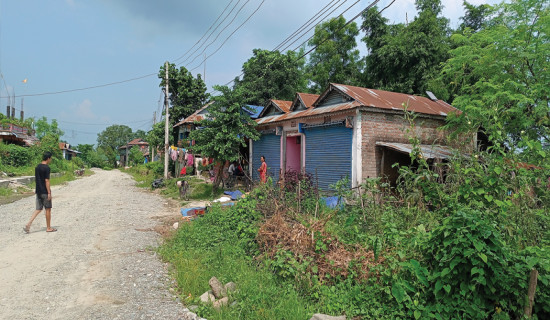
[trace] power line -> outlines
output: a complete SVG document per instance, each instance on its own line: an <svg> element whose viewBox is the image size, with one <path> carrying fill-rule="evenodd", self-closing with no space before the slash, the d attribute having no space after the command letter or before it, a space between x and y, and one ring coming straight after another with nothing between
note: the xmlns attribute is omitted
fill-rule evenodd
<svg viewBox="0 0 550 320"><path fill-rule="evenodd" d="M338 2L332 3L336 0L333 0L322 9L319 11L311 18L298 29L288 37L275 48L272 50L274 51L279 49L300 33L307 27L309 26L317 20L324 14L333 7L341 1L341 0L336 1ZM345 1L340 4L340 6L347 1L348 0L343 0ZM320 18L322 19L326 18L326 15L324 18ZM300 35L300 37L298 39L302 37ZM330 7L328 6L331 5ZM285 50L280 50L283 51Z"/></svg>
<svg viewBox="0 0 550 320"><path fill-rule="evenodd" d="M366 7L366 8L362 10L345 24L334 32L340 31L366 12L377 4L381 0L375 0ZM312 48L308 51L301 55L301 56L294 60L294 62L298 61L306 56L315 50L321 45L330 39L330 37L327 37L317 45ZM397 0L392 0L392 2L378 12L381 13L393 4ZM348 8L342 14L349 10L352 7L360 1L357 1ZM235 81L236 80L232 80L225 84L226 86ZM282 91L282 89L275 93L275 96ZM214 90L208 94L212 94L218 90ZM264 105L267 104L268 101L264 101ZM245 73L241 73L241 75L243 74Z"/></svg>
<svg viewBox="0 0 550 320"><path fill-rule="evenodd" d="M189 71L192 71L196 69L200 66L209 58L218 52L223 46L231 37L235 33L245 24L249 21L249 20L261 7L264 4L265 0L262 0L262 1L260 4L252 14L237 28L233 31L217 49L212 53L205 58L202 63L201 63L194 68Z"/></svg>
<svg viewBox="0 0 550 320"><path fill-rule="evenodd" d="M234 0L231 0L214 22L212 23L208 29L198 41L181 56L173 60L175 62L181 59L187 55L193 48L203 40L206 35L212 28L214 26ZM224 22L222 20L222 22L220 24Z"/></svg>
<svg viewBox="0 0 550 320"><path fill-rule="evenodd" d="M231 9L230 11L223 19L214 29L208 36L201 45L194 50L191 54L191 55L186 58L186 59L182 61L182 65L184 63L190 58L199 50L204 46L204 45L216 31L225 21L231 14L234 10L239 4L241 0L238 0L235 4Z"/></svg>
<svg viewBox="0 0 550 320"><path fill-rule="evenodd" d="M196 60L196 58L201 56L218 38L235 20L244 7L251 1L247 0L239 9L233 18L216 36L206 47L189 62L186 64L191 64L192 62ZM255 13L258 9L257 10L253 12L245 22ZM263 0L261 4L260 3L260 8L261 6L265 0ZM235 29L238 30L242 25ZM233 32L228 38L234 33L235 32Z"/></svg>
<svg viewBox="0 0 550 320"><path fill-rule="evenodd" d="M98 85L81 88L58 91L41 93L34 94L30 94L14 95L14 99L16 97L25 97L40 96L58 94L71 92L80 91L98 88L110 86L124 83L138 80L149 77L155 75L157 75L156 71L155 73L153 73L137 77L125 80L114 82ZM8 98L10 97L0 96L0 98Z"/></svg>
<svg viewBox="0 0 550 320"><path fill-rule="evenodd" d="M58 120L56 118L56 121L64 123L82 125L110 125L119 124L117 123L93 123L75 122L70 121ZM141 123L145 121L150 121L150 119L142 119L144 120L139 120L130 122L126 122L126 124Z"/></svg>
<svg viewBox="0 0 550 320"><path fill-rule="evenodd" d="M357 15L350 20L340 28L335 31L336 33L348 25L356 19L362 14L375 5L379 2L379 0L375 0ZM310 50L294 60L294 62L298 61L303 58L316 49L320 45L326 42L330 37L326 37L322 42L315 46ZM341 13L339 16L341 16L348 11L357 4L361 0L358 0ZM234 79L229 81L223 85L227 86L235 81L235 77ZM311 28L308 31L322 23L322 21L317 23ZM388 6L380 11L381 12L391 5L396 0L393 0ZM313 36L301 44L298 48L309 41ZM214 90L208 93L211 95L218 91L218 90ZM343 4L342 2L337 8L329 13L330 14ZM244 72L241 72L237 77L244 75ZM290 44L291 46L295 41ZM322 12L325 9L321 9ZM286 50L289 46L284 49Z"/></svg>
<svg viewBox="0 0 550 320"><path fill-rule="evenodd" d="M350 6L339 15L338 17L343 16L343 14L344 14L353 7L361 1L359 0L358 0ZM314 33L313 35L299 45L294 49L294 51L310 41L314 36ZM294 41L286 46L283 50L283 51L286 50L299 39L299 38ZM310 31L314 28L318 26L320 23L308 29L306 33ZM333 12L340 7L343 3L342 3L334 10L331 13Z"/></svg>

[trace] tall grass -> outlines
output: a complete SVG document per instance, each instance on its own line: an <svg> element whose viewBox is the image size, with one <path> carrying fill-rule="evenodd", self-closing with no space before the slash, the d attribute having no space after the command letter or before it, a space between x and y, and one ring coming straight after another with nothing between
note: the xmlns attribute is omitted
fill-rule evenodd
<svg viewBox="0 0 550 320"><path fill-rule="evenodd" d="M198 297L205 292L210 290L208 282L211 277L215 276L224 283L231 281L236 282L238 290L231 295L230 306L224 308L218 312L208 306L201 305L197 312L203 317L210 319L308 319L318 307L301 297L291 284L283 282L261 264L247 256L235 231L226 226L220 225L220 220L227 220L227 215L233 214L233 210L216 207L209 211L206 216L188 224L182 226L174 237L159 248L159 252L164 259L172 264L174 275L180 289L180 293L186 305L199 304Z"/></svg>

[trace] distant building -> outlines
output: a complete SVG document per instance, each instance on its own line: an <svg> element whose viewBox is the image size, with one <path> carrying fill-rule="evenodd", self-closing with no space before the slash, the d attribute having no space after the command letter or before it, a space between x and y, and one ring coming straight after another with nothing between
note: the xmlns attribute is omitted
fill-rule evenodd
<svg viewBox="0 0 550 320"><path fill-rule="evenodd" d="M121 146L118 148L120 157L120 163L123 165L127 164L126 163L126 153L129 152L132 147L137 146L144 156L144 157L148 157L149 155L149 144L141 138L137 138L132 140L125 145Z"/></svg>
<svg viewBox="0 0 550 320"><path fill-rule="evenodd" d="M81 152L74 150L70 148L71 146L70 144L62 142L59 142L59 147L62 151L62 155L64 159L68 160L72 160L73 157L77 157Z"/></svg>
<svg viewBox="0 0 550 320"><path fill-rule="evenodd" d="M174 128L178 128L178 141L177 143L178 147L187 148L194 145L194 141L190 140L189 137L190 132L198 128L198 122L205 119L209 118L210 114L208 109L214 102L209 102L199 109L193 113L193 114L174 125ZM265 108L262 106L247 105L246 108L243 108L243 112L245 112L249 115L251 119L257 119Z"/></svg>
<svg viewBox="0 0 550 320"><path fill-rule="evenodd" d="M0 124L0 143L10 144L14 144L22 146L31 146L36 144L40 141L35 135L35 131L30 129L12 124L8 123L6 124Z"/></svg>

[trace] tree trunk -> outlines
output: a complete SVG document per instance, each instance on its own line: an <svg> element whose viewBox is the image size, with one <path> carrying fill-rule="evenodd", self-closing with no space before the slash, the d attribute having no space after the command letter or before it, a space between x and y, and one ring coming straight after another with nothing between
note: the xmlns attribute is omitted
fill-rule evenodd
<svg viewBox="0 0 550 320"><path fill-rule="evenodd" d="M225 163L221 162L220 163L215 170L216 171L214 183L213 181L213 193L217 192L221 181L222 181L223 168L224 168Z"/></svg>

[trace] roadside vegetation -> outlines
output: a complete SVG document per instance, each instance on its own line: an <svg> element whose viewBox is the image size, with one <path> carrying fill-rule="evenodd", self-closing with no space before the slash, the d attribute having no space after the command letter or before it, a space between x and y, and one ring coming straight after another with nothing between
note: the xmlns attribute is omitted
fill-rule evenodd
<svg viewBox="0 0 550 320"><path fill-rule="evenodd" d="M182 177L163 180L163 184L159 189L160 194L171 199L180 201L183 206L190 200L213 200L222 195L223 190L219 190L213 191L213 187L212 183L207 183L203 180L192 175L188 175ZM162 178L164 173L163 162L159 161L140 164L129 168L126 172L130 174L135 179L138 187L153 189L152 185L154 180ZM189 184L188 192L184 200L180 195L179 189L177 186L177 181L181 181L186 180Z"/></svg>
<svg viewBox="0 0 550 320"><path fill-rule="evenodd" d="M204 216L182 226L158 251L172 265L180 296L186 305L198 305L198 314L209 319L308 319L313 313L344 314L350 319L550 319L550 120L548 110L548 24L550 13L548 3L540 0L515 0L494 6L465 4L466 13L458 30L450 30L447 19L441 16L441 0L415 1L419 13L411 23L390 25L375 6L365 14L362 27L369 53L366 59L345 58L354 66L349 72L334 72L364 87L420 94L429 89L463 112L447 117L449 145L459 145L462 137L480 137L479 144L461 151L442 162L429 161L416 146L410 154L410 165L398 167L399 177L395 185L384 179L365 179L359 188L348 190L342 182L331 188L343 202L334 208L326 206L321 192L313 187L307 175L300 177L300 183L267 184L258 187L230 208L212 207ZM333 35L326 48L317 48L308 80L322 89L330 62L339 63L329 48L348 48L347 52L353 55L355 46ZM227 306L218 311L200 303L199 296L209 289L208 278L215 276L223 283L234 281L238 287ZM244 75L233 90L241 86L271 90L273 86L252 85L255 80L264 81L261 75L253 77L254 63L266 54L255 50L255 57L243 66ZM332 25L342 25L341 19L334 19L316 28L316 32L330 31ZM537 287L532 298L528 294L531 273L537 274ZM414 121L409 121L410 144L418 146ZM250 93L258 104L265 99L259 91ZM363 75L353 73L363 62L367 68ZM414 114L404 113L407 120L414 119ZM354 37L345 37L346 41L354 42ZM273 72L288 71L272 68Z"/></svg>

